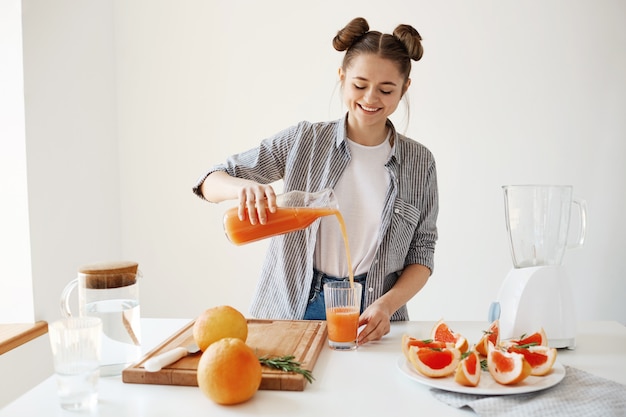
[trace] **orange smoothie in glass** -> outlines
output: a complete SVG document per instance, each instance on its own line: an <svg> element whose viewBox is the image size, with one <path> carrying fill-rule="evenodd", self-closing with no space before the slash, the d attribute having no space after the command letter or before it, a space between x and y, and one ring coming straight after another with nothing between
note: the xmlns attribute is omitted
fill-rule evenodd
<svg viewBox="0 0 626 417"><path fill-rule="evenodd" d="M357 333L359 316L359 312L358 308L348 307L331 307L326 310L328 332L328 336L331 341L343 343L356 341Z"/></svg>

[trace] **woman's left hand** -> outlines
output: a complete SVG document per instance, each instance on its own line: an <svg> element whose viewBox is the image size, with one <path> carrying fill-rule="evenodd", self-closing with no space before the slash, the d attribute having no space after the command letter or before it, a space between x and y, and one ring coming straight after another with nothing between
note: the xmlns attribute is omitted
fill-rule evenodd
<svg viewBox="0 0 626 417"><path fill-rule="evenodd" d="M358 343L363 344L371 341L378 340L390 332L390 320L393 313L402 306L406 304L415 294L421 290L428 280L431 271L428 267L418 264L412 264L405 267L402 273L392 288L363 311L359 319L359 327L365 325L358 336Z"/></svg>
<svg viewBox="0 0 626 417"><path fill-rule="evenodd" d="M359 327L366 325L360 332L358 336L358 344L361 345L371 341L378 340L390 332L390 315L380 304L375 302L368 307L361 315L359 319Z"/></svg>

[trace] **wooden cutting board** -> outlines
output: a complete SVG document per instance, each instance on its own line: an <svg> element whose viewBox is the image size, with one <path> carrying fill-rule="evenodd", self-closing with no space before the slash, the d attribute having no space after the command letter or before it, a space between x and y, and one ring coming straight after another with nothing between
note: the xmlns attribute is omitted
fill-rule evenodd
<svg viewBox="0 0 626 417"><path fill-rule="evenodd" d="M247 344L256 351L258 356L275 356L294 355L296 361L300 362L302 368L312 371L321 350L326 343L327 330L326 321L309 321L265 320L249 319ZM147 372L142 365L150 358L180 346L186 346L194 342L192 330L195 321L192 321L154 349L146 354L140 361L123 370L122 375L123 382L132 383L197 386L196 372L198 363L202 352L190 355L156 372ZM271 390L302 391L308 382L302 375L273 369L263 366L263 375L260 389Z"/></svg>

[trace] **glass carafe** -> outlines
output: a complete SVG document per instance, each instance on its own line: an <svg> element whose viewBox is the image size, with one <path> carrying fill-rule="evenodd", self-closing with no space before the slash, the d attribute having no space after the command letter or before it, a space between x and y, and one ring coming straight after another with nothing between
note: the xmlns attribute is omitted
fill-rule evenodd
<svg viewBox="0 0 626 417"><path fill-rule="evenodd" d="M267 220L265 224L258 223L254 225L250 223L249 219L240 220L238 216L238 207L233 207L225 212L224 219L224 230L229 240L234 244L241 245L274 236L303 229L309 226L318 218L323 216L334 215L338 214L338 204L332 189L325 189L315 193L299 191L293 191L276 196L277 209L275 213L267 212Z"/></svg>
<svg viewBox="0 0 626 417"><path fill-rule="evenodd" d="M102 321L102 344L100 374L104 376L113 375L119 375L126 366L140 358L141 350L139 287L138 279L141 275L136 262L119 261L121 262L106 262L81 266L77 277L66 285L61 297L60 306L62 315L66 317L76 316L70 309L70 298L75 288L78 293L78 316L98 316Z"/></svg>
<svg viewBox="0 0 626 417"><path fill-rule="evenodd" d="M506 227L508 232L512 257L515 268L550 265L560 265L566 249L582 246L585 237L586 219L586 205L584 201L572 197L573 187L569 186L543 185L512 185L503 187L505 204ZM574 242L568 244L568 237L570 226L570 216L572 204L579 208L580 222L578 237Z"/></svg>

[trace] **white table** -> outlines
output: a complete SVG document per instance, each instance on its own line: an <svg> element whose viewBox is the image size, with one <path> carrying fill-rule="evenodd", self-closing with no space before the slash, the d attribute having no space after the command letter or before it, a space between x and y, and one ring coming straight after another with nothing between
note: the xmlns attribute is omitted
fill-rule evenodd
<svg viewBox="0 0 626 417"><path fill-rule="evenodd" d="M327 416L332 415L361 416L402 415L408 412L412 414L458 416L472 415L471 411L452 408L435 399L428 388L410 379L399 371L397 363L401 355L400 341L403 333L426 339L434 322L402 322L393 324L391 332L381 341L365 345L352 352L337 352L324 348L313 371L315 381L302 392L272 391L258 391L250 401L236 406L218 406L204 396L197 387L162 386L123 383L120 377L104 377L100 379L98 409L92 414L100 417L147 416L230 416L234 415L297 416ZM585 322L578 325L577 346L576 350L559 350L558 358L560 362L626 385L626 327L616 322ZM58 406L55 380L52 376L1 410L0 417L17 416L76 416L90 414L65 411ZM143 350L147 352L190 321L181 319L142 319ZM477 341L488 324L483 322L448 322L451 328L467 337L472 342ZM2 384L10 383L9 377L2 374Z"/></svg>

